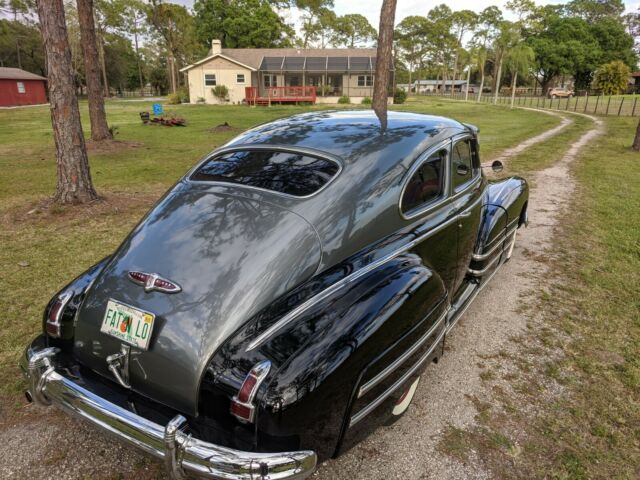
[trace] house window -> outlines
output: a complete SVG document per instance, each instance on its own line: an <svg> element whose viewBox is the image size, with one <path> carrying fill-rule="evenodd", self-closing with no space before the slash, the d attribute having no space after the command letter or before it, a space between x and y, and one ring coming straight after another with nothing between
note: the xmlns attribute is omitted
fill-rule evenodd
<svg viewBox="0 0 640 480"><path fill-rule="evenodd" d="M244 84L245 82L245 74L237 74L236 77L236 83L240 84Z"/></svg>
<svg viewBox="0 0 640 480"><path fill-rule="evenodd" d="M264 87L273 87L277 86L277 75L267 74L265 75L264 76Z"/></svg>
<svg viewBox="0 0 640 480"><path fill-rule="evenodd" d="M359 75L358 78L358 86L361 87L369 87L373 85L373 79L371 75Z"/></svg>
<svg viewBox="0 0 640 480"><path fill-rule="evenodd" d="M23 82L17 82L17 87L18 93L22 94L26 93L26 91L25 86Z"/></svg>
<svg viewBox="0 0 640 480"><path fill-rule="evenodd" d="M215 86L217 85L216 80L216 75L214 74L205 74L205 85L208 86Z"/></svg>

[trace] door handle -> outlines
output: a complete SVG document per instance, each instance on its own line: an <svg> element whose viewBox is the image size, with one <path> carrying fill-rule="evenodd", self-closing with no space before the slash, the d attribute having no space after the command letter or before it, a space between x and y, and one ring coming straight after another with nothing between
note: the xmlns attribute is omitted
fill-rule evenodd
<svg viewBox="0 0 640 480"><path fill-rule="evenodd" d="M471 210L461 212L458 216L460 218L466 218L470 216L471 216L472 212Z"/></svg>

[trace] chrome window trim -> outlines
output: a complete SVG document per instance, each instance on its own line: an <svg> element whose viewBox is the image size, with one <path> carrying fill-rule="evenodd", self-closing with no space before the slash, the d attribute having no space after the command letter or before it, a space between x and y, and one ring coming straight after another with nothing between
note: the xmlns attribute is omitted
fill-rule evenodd
<svg viewBox="0 0 640 480"><path fill-rule="evenodd" d="M442 332L437 339L424 355L399 379L374 400L350 418L349 428L353 426L374 410L376 408L415 373L424 363L443 340L446 333L446 328Z"/></svg>
<svg viewBox="0 0 640 480"><path fill-rule="evenodd" d="M451 180L450 184L451 188L450 194L453 196L463 192L477 180L482 176L480 167L473 168L473 174L471 179L460 185L454 188L453 185L453 169L451 164L450 171ZM463 133L455 136L451 138L450 159L450 164L453 160L453 149L455 144L466 139L474 139L473 135L469 133ZM472 162L473 164L473 157Z"/></svg>
<svg viewBox="0 0 640 480"><path fill-rule="evenodd" d="M360 398L373 388L394 371L422 346L434 333L442 324L446 319L449 310L447 307L437 320L422 337L384 369L370 380L362 385L359 390L356 398Z"/></svg>
<svg viewBox="0 0 640 480"><path fill-rule="evenodd" d="M326 298L341 288L356 280L367 273L408 251L425 240L439 232L453 223L459 221L461 214L457 214L420 236L408 242L404 245L396 250L342 278L310 298L292 310L272 325L250 342L245 351L250 351L256 348L266 341L269 337L293 321L296 317ZM473 208L484 199L482 195L462 212L463 213Z"/></svg>
<svg viewBox="0 0 640 480"><path fill-rule="evenodd" d="M439 206L445 204L450 198L449 171L450 167L451 145L451 140L450 138L441 142L422 153L409 169L402 181L402 186L398 202L398 207L401 217L406 220L412 219L421 215L432 211ZM402 203L406 189L411 179L417 170L436 152L443 149L447 149L447 160L445 160L444 183L442 192L440 196L425 204L407 212L403 212Z"/></svg>
<svg viewBox="0 0 640 480"><path fill-rule="evenodd" d="M267 192L271 194L290 199L299 200L309 199L317 195L323 191L339 177L343 170L343 162L339 157L314 149L303 147L293 147L277 145L263 145L248 144L229 147L224 147L213 152L208 155L187 173L184 177L184 181L195 184L220 185L263 192ZM225 154L239 151L272 151L276 152L300 154L314 157L326 160L334 163L338 166L338 170L327 183L313 193L303 196L298 196L254 186L217 180L213 181L203 180L195 180L190 177L207 162Z"/></svg>

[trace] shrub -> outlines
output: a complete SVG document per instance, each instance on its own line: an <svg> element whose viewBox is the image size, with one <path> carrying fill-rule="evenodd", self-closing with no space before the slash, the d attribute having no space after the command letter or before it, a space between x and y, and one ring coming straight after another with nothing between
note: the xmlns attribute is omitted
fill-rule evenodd
<svg viewBox="0 0 640 480"><path fill-rule="evenodd" d="M617 60L600 66L596 72L594 84L595 88L600 91L605 95L616 95L625 91L630 73L630 68L621 61Z"/></svg>
<svg viewBox="0 0 640 480"><path fill-rule="evenodd" d="M401 89L397 88L396 88L393 99L394 99L394 104L401 104L405 102L407 97L407 92Z"/></svg>
<svg viewBox="0 0 640 480"><path fill-rule="evenodd" d="M178 98L179 96L180 103L189 103L190 101L189 92L188 87L184 86L178 88L176 94L177 92Z"/></svg>
<svg viewBox="0 0 640 480"><path fill-rule="evenodd" d="M346 95L342 95L338 100L338 104L349 104L351 103L350 99L351 98Z"/></svg>
<svg viewBox="0 0 640 480"><path fill-rule="evenodd" d="M167 99L167 103L171 105L174 105L182 103L181 102L178 93L172 93L168 95Z"/></svg>
<svg viewBox="0 0 640 480"><path fill-rule="evenodd" d="M204 97L198 97L197 99L197 103L202 104L204 104L206 101Z"/></svg>
<svg viewBox="0 0 640 480"><path fill-rule="evenodd" d="M212 88L212 94L217 98L222 101L228 101L229 99L229 93L228 88L224 85L216 85L216 86Z"/></svg>
<svg viewBox="0 0 640 480"><path fill-rule="evenodd" d="M370 97L367 96L363 98L361 102L362 105L371 105L372 103L372 101Z"/></svg>
<svg viewBox="0 0 640 480"><path fill-rule="evenodd" d="M323 85L318 88L317 93L318 95L322 95L324 96L329 93L331 92L331 87L327 85Z"/></svg>

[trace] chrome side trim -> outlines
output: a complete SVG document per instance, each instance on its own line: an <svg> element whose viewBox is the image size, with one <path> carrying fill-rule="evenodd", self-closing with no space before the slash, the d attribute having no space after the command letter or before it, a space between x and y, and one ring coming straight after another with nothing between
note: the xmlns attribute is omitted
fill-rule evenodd
<svg viewBox="0 0 640 480"><path fill-rule="evenodd" d="M496 255L492 260L487 263L487 264L484 268L480 270L475 270L470 268L466 271L470 274L474 276L483 276L501 257L501 255Z"/></svg>
<svg viewBox="0 0 640 480"><path fill-rule="evenodd" d="M292 310L268 328L254 339L247 347L245 351L250 351L258 347L268 339L271 335L280 330L293 321L296 317L325 299L338 290L373 270L404 253L410 250L425 240L439 232L453 223L459 220L461 214L458 213L434 228L404 245L404 246L346 276L310 298ZM481 195L480 197L464 210L463 213L473 208L484 199Z"/></svg>
<svg viewBox="0 0 640 480"><path fill-rule="evenodd" d="M379 396L356 414L350 417L349 428L356 424L375 409L416 372L424 363L438 346L444 338L447 329L443 329L442 333L438 337L438 338L425 354L399 379Z"/></svg>
<svg viewBox="0 0 640 480"><path fill-rule="evenodd" d="M377 375L361 386L356 397L360 398L363 396L380 382L394 371L402 364L424 344L442 324L445 320L449 310L447 308L430 329L416 342L407 350Z"/></svg>
<svg viewBox="0 0 640 480"><path fill-rule="evenodd" d="M187 475L201 478L234 480L255 480L260 479L283 480L300 480L310 476L316 467L317 457L314 451L300 451L276 453L262 453L237 450L202 441L185 432L186 422L184 417L177 415L166 426L160 425L108 401L58 373L55 369L53 360L57 352L49 348L36 350L29 346L21 361L21 367L29 380L31 397L40 405L47 405L51 403L130 444L164 461L170 478L183 480Z"/></svg>
<svg viewBox="0 0 640 480"><path fill-rule="evenodd" d="M473 254L472 258L476 261L481 261L485 260L491 256L495 251L499 247L504 245L500 242L497 242L496 244L487 251L480 254Z"/></svg>
<svg viewBox="0 0 640 480"><path fill-rule="evenodd" d="M504 230L502 230L500 234L495 238L486 244L483 248L489 247L491 245L502 240L512 231L511 226L519 220L520 219L515 219L507 225Z"/></svg>

